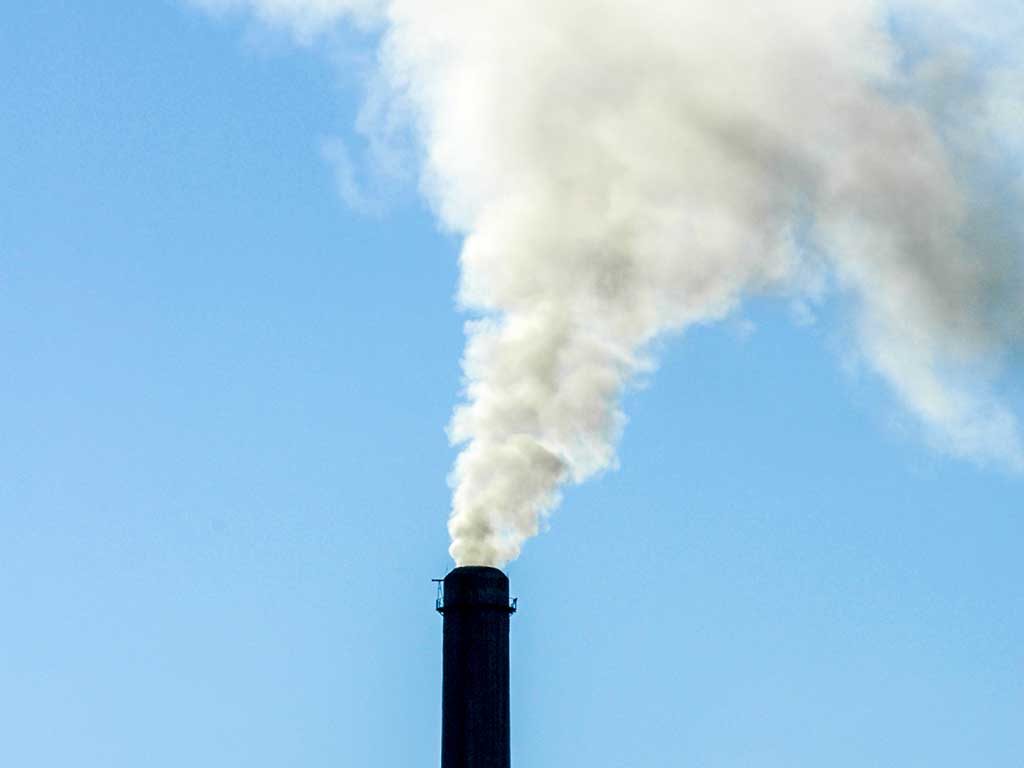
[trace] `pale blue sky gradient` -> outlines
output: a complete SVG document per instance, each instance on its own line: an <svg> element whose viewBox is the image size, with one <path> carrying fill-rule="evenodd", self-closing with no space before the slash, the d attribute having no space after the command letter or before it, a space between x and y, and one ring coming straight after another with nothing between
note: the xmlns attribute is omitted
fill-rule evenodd
<svg viewBox="0 0 1024 768"><path fill-rule="evenodd" d="M347 208L321 148L333 136L358 149L359 78L325 56L165 1L147 2L14 3L0 26L0 168L0 728L0 765L90 768L432 767L439 753L440 636L430 580L448 569L445 477L454 456L443 431L458 393L463 317L454 308L459 242L440 233L409 180L376 216ZM742 318L665 342L658 374L630 396L620 469L569 493L550 526L508 570L521 609L512 622L514 764L534 768L1015 767L1024 764L1023 480L931 453L872 376L843 367L843 306L830 303L814 326L798 327L788 306L766 300L748 307ZM1016 370L1007 383L1020 410L1022 378Z"/></svg>

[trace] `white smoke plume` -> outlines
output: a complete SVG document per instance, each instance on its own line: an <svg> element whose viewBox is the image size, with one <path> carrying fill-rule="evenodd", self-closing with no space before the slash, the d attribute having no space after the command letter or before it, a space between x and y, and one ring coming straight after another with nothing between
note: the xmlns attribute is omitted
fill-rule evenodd
<svg viewBox="0 0 1024 768"><path fill-rule="evenodd" d="M999 369L1024 334L1021 159L1024 148L1024 62L1018 52L1024 17L1020 4L853 0L191 0L220 10L246 6L266 21L288 24L307 42L332 24L352 19L379 37L380 78L414 122L423 153L423 186L445 226L463 234L461 303L481 318L468 324L465 400L452 417L451 439L463 447L452 474L451 554L458 564L506 564L559 501L559 489L615 465L615 445L625 422L617 403L634 375L651 366L649 343L661 335L725 317L748 295L767 293L817 301L828 287L848 297L856 308L854 349L886 381L935 446L949 454L1024 469L1024 450L1014 414L998 400Z"/></svg>

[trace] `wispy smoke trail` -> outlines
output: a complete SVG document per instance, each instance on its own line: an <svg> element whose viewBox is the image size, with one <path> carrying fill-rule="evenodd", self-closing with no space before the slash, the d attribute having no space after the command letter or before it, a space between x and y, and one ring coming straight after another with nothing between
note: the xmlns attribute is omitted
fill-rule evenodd
<svg viewBox="0 0 1024 768"><path fill-rule="evenodd" d="M513 0L202 0L209 7L249 6L266 20L289 23L304 39L346 16L378 27L382 78L414 118L424 154L423 184L445 225L465 235L460 298L483 318L468 324L465 399L450 423L451 439L464 447L453 470L452 555L459 564L506 564L557 503L560 488L611 467L623 422L618 401L634 374L653 364L645 350L656 336L726 316L744 297L761 292L816 299L829 286L856 299L856 348L865 362L884 378L938 448L956 455L1024 469L1024 450L1014 416L995 396L999 363L1024 332L1021 231L1024 67L1017 52L1024 16L1018 4L898 3L864 0Z"/></svg>

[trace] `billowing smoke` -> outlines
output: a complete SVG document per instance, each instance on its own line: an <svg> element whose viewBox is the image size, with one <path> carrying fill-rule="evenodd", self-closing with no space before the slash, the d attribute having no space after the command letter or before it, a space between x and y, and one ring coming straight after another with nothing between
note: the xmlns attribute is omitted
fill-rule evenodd
<svg viewBox="0 0 1024 768"><path fill-rule="evenodd" d="M558 501L560 488L611 467L624 419L617 403L633 377L652 366L650 343L659 336L725 317L747 296L768 293L812 307L830 293L843 295L856 310L851 351L886 381L939 451L1015 469L1024 468L1024 451L1014 416L998 398L999 370L1023 333L1021 156L1024 149L1024 67L1017 52L1024 19L1020 4L840 0L192 0L212 7L250 6L264 20L290 24L304 41L349 17L380 38L379 75L399 109L412 116L423 159L422 184L446 227L464 234L460 301L479 318L467 324L464 401L451 419L450 438L463 447L452 474L451 554L459 564L503 564L514 558Z"/></svg>

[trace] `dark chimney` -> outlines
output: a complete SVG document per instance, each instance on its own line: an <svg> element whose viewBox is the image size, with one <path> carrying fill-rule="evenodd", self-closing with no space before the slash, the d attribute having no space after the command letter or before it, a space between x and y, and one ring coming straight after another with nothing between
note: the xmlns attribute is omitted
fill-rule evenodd
<svg viewBox="0 0 1024 768"><path fill-rule="evenodd" d="M442 768L510 768L509 667L509 620L516 607L509 602L509 581L502 571L493 567L469 566L454 569L443 579L443 597L439 596L437 609L443 617Z"/></svg>

